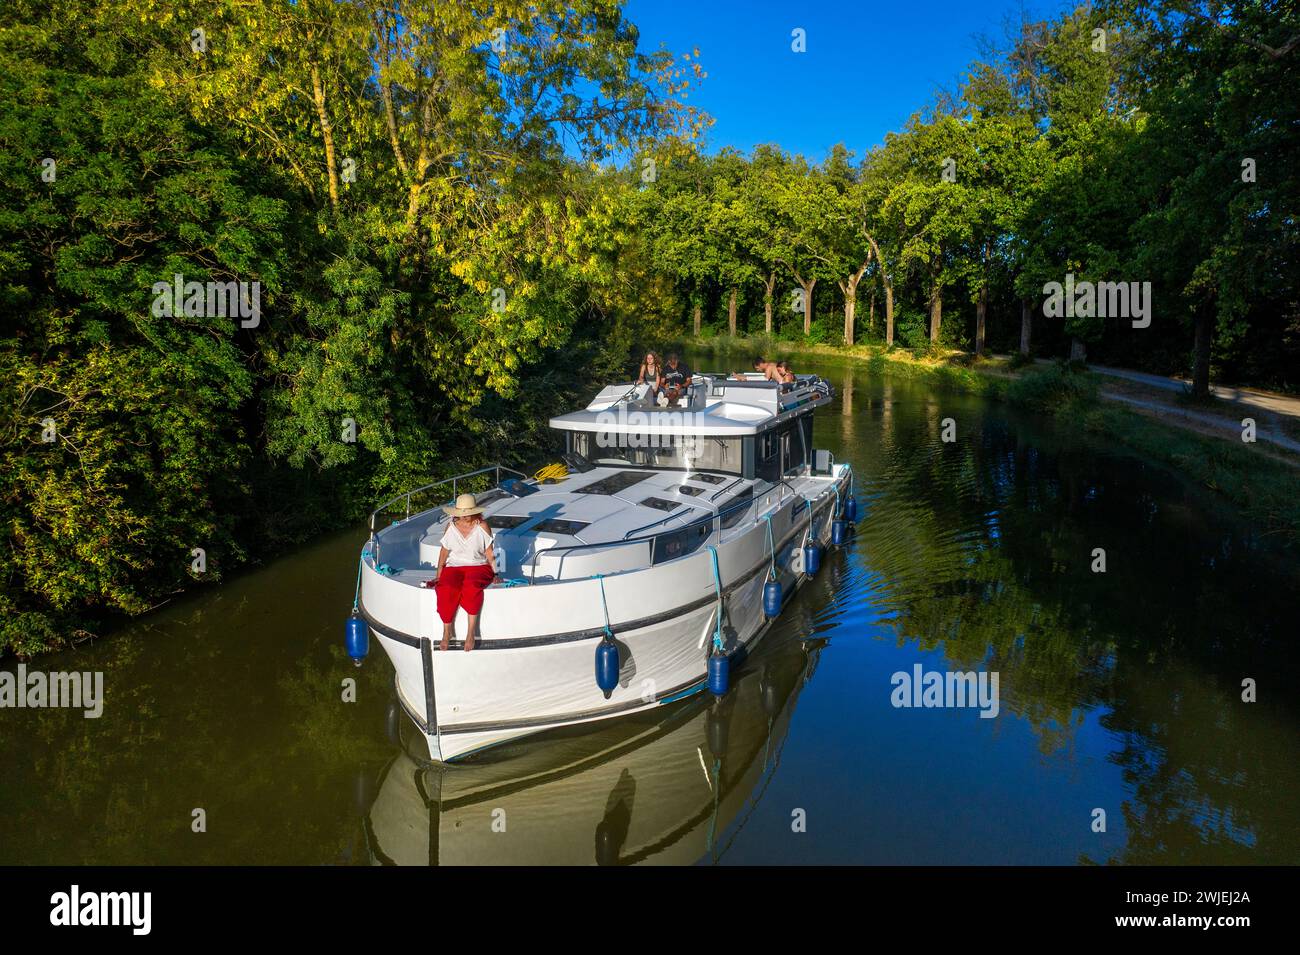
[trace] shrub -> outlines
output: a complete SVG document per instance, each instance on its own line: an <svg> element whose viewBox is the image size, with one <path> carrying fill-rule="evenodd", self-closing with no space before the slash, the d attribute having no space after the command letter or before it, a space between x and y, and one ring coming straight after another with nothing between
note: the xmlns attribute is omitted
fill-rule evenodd
<svg viewBox="0 0 1300 955"><path fill-rule="evenodd" d="M919 354L923 351L928 351L930 344L928 336L928 330L924 319L914 313L901 313L895 327L895 341L904 347L910 349Z"/></svg>
<svg viewBox="0 0 1300 955"><path fill-rule="evenodd" d="M1010 402L1047 411L1061 411L1067 409L1076 409L1083 405L1093 403L1096 397L1096 383L1091 375L1071 369L1063 362L1022 375L1007 387L1007 397Z"/></svg>
<svg viewBox="0 0 1300 955"><path fill-rule="evenodd" d="M1013 371L1034 364L1034 359L1030 356L1017 351L1012 356L1007 366Z"/></svg>

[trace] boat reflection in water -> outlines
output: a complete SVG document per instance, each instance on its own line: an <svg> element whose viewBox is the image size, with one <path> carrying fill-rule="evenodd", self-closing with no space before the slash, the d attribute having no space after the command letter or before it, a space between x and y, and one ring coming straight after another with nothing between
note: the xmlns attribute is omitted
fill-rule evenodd
<svg viewBox="0 0 1300 955"><path fill-rule="evenodd" d="M777 639L762 646L733 678L731 691L721 700L700 696L665 706L660 710L598 725L557 730L456 765L431 764L417 755L422 742L404 719L391 719L390 730L401 735L402 751L381 773L377 795L366 816L365 831L372 864L463 865L687 864L720 859L732 825L743 825L777 768L798 695L814 671L822 643Z"/></svg>

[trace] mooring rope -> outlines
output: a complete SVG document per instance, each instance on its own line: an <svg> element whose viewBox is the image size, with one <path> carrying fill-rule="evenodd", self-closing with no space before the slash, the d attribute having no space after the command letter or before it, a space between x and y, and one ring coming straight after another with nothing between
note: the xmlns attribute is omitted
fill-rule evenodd
<svg viewBox="0 0 1300 955"><path fill-rule="evenodd" d="M770 567L769 576L771 580L776 580L774 536L772 526L772 517L770 514L765 516L767 526L766 530L770 553Z"/></svg>
<svg viewBox="0 0 1300 955"><path fill-rule="evenodd" d="M717 552L713 545L709 545L708 549L711 556L711 562L718 604L717 609L714 639L714 646L720 653L724 648L721 625L723 610L723 601Z"/></svg>
<svg viewBox="0 0 1300 955"><path fill-rule="evenodd" d="M359 599L362 575L364 564L364 549L363 554L359 561L356 586L354 597L353 612L357 612L359 608Z"/></svg>
<svg viewBox="0 0 1300 955"><path fill-rule="evenodd" d="M606 638L612 640L614 636L611 626L603 580L604 574L596 574L596 578L599 584L605 623L604 627Z"/></svg>

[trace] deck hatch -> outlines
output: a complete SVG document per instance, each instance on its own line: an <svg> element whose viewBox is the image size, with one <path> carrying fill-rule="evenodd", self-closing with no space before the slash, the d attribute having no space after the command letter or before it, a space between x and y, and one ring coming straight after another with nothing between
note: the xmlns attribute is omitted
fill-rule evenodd
<svg viewBox="0 0 1300 955"><path fill-rule="evenodd" d="M613 495L622 491L653 476L651 472L645 471L621 471L583 487L574 489L574 493Z"/></svg>
<svg viewBox="0 0 1300 955"><path fill-rule="evenodd" d="M684 506L680 502L676 502L656 497L648 497L640 502L641 505L667 512L675 511L678 507Z"/></svg>
<svg viewBox="0 0 1300 955"><path fill-rule="evenodd" d="M486 518L486 522L492 529L509 530L517 527L531 519L532 515L493 515Z"/></svg>
<svg viewBox="0 0 1300 955"><path fill-rule="evenodd" d="M535 531L564 534L572 536L589 526L589 522L550 518L539 523L531 529Z"/></svg>
<svg viewBox="0 0 1300 955"><path fill-rule="evenodd" d="M686 480L702 483L706 483L714 485L719 485L735 478L715 474L703 473L691 473L686 476Z"/></svg>

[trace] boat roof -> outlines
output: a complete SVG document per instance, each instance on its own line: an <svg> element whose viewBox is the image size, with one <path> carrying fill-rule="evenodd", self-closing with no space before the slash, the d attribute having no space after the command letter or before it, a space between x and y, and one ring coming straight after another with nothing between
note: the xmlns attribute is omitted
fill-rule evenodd
<svg viewBox="0 0 1300 955"><path fill-rule="evenodd" d="M758 373L733 378L721 374L695 373L689 399L684 408L661 408L646 401L649 386L628 382L606 386L583 410L551 418L550 427L560 430L611 433L704 435L720 437L753 435L791 417L806 413L830 400L831 388L819 375L800 375L792 386L768 381Z"/></svg>
<svg viewBox="0 0 1300 955"><path fill-rule="evenodd" d="M545 537L549 546L619 541L647 529L662 530L710 516L753 487L753 481L733 474L661 470L632 467L599 466L585 472L571 473L555 483L538 485L536 491L518 497L495 490L479 497L486 503L484 517L496 535L503 533ZM427 531L440 536L447 522L441 515Z"/></svg>

